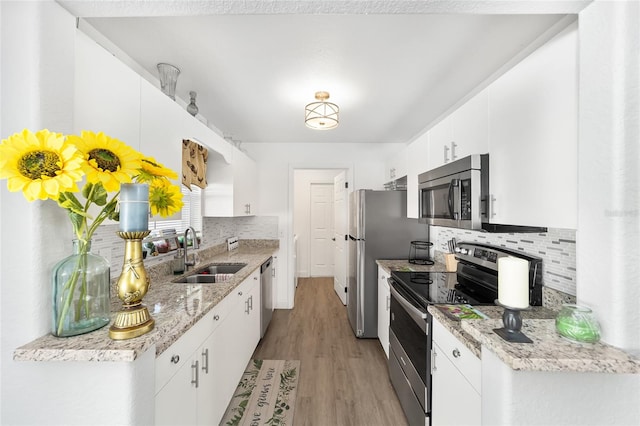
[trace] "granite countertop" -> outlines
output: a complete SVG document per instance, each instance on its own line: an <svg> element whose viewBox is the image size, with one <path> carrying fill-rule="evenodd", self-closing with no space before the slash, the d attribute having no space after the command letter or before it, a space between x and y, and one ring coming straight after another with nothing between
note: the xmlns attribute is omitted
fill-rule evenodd
<svg viewBox="0 0 640 426"><path fill-rule="evenodd" d="M449 317L434 305L428 307L428 311L432 314L433 318L438 321L462 343L478 357L481 358L481 342L467 331L463 326L467 322L485 322L488 320L462 320L460 321L454 320ZM522 311L522 317L525 319L550 319L555 318L555 312L549 309L540 306L536 306L526 311ZM497 306L476 306L475 308L483 313L493 320L497 320L502 328L502 315L504 308Z"/></svg>
<svg viewBox="0 0 640 426"><path fill-rule="evenodd" d="M16 349L13 354L14 361L71 361L128 362L136 360L140 355L155 345L156 356L162 353L245 279L249 276L277 251L277 246L245 247L241 245L239 249L229 252L217 253L200 260L186 275L192 274L194 270L212 263L248 263L227 282L212 284L178 284L171 282L179 277L172 275L157 275L150 272L151 282L149 290L143 301L155 322L155 328L147 334L129 340L113 340L108 336L109 326L83 335L63 338L58 338L48 334ZM112 307L112 319L121 305L120 299L112 298Z"/></svg>
<svg viewBox="0 0 640 426"><path fill-rule="evenodd" d="M559 371L615 373L627 373L636 374L640 373L640 359L634 358L622 350L603 343L589 344L575 343L561 337L555 330L555 320L556 312L543 307L534 307L522 312L523 323L522 332L534 342L532 344L512 343L505 341L492 330L503 327L502 318L503 308L498 306L475 306L478 310L487 315L490 319L468 320L458 321L451 319L434 305L428 308L434 319L438 321L462 343L480 358L482 346L496 354L503 362L515 370L536 371Z"/></svg>
<svg viewBox="0 0 640 426"><path fill-rule="evenodd" d="M503 326L500 320L462 321L462 329L486 348L494 353L505 363L515 370L540 371L561 371L584 372L640 374L640 359L631 356L622 350L603 343L590 344L586 343L575 343L563 338L555 331L555 319L528 319L524 316L523 321L522 332L534 342L530 344L520 344L507 342L493 332L493 328L499 328Z"/></svg>
<svg viewBox="0 0 640 426"><path fill-rule="evenodd" d="M446 272L446 268L444 263L439 261L436 259L434 265L424 265L409 263L408 260L376 260L376 263L381 267L388 273L395 271L435 272Z"/></svg>

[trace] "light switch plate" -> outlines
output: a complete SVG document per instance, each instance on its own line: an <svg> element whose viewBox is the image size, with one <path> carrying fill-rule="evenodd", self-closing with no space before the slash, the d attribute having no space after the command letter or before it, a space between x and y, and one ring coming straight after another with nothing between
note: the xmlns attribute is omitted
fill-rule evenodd
<svg viewBox="0 0 640 426"><path fill-rule="evenodd" d="M237 249L239 245L238 241L238 237L232 237L227 239L227 243L228 251L231 251Z"/></svg>

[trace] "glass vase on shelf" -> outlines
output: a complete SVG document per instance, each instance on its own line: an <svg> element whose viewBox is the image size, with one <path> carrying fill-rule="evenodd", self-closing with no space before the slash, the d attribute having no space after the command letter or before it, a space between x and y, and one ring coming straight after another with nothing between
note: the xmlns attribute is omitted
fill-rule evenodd
<svg viewBox="0 0 640 426"><path fill-rule="evenodd" d="M91 253L91 240L86 241L75 239L73 243L73 254L62 260L54 267L52 276L53 294L53 312L52 335L59 337L67 337L92 332L110 323L110 267L108 262L104 257Z"/></svg>

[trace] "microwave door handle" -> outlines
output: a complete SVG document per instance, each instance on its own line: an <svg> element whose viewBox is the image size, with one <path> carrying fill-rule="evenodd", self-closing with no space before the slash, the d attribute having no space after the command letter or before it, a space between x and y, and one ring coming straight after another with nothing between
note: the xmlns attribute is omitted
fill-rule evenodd
<svg viewBox="0 0 640 426"><path fill-rule="evenodd" d="M456 220L458 219L458 214L454 209L454 188L459 187L459 179L452 179L450 182L449 186L448 197L448 207L450 218Z"/></svg>

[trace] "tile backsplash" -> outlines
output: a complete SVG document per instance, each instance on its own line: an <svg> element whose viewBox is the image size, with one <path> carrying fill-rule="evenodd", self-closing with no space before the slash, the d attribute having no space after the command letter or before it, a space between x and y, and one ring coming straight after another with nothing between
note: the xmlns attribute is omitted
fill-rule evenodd
<svg viewBox="0 0 640 426"><path fill-rule="evenodd" d="M576 231L569 229L550 229L545 233L490 233L443 227L431 227L431 239L434 243L435 250L446 252L448 251L447 241L454 237L459 242L467 241L499 246L518 251L541 258L543 262L543 274L542 278L543 284L547 289L553 289L571 296L576 296Z"/></svg>
<svg viewBox="0 0 640 426"><path fill-rule="evenodd" d="M263 239L278 240L278 217L262 216L252 216L251 217L219 218L203 217L203 231L201 235L201 248L209 248L226 242L227 238L234 236L238 236L240 240L258 240ZM110 263L111 279L120 276L124 259L124 240L117 236L118 224L100 226L94 234L92 241L92 252L104 256ZM144 262L146 267L154 266L166 261L174 256L175 252L155 257L147 257Z"/></svg>

